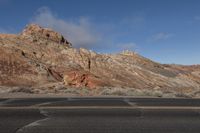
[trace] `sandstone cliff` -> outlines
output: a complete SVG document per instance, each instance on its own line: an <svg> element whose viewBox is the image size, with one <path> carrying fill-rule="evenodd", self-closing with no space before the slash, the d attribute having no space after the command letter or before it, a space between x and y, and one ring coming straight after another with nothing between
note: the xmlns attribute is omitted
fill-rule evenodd
<svg viewBox="0 0 200 133"><path fill-rule="evenodd" d="M72 47L71 43L60 34L50 29L44 28L34 24L30 24L21 33L16 35L0 34L0 86L23 86L34 87L47 85L53 83L61 83L65 86L70 86L78 89L84 87L92 89L97 89L101 87L108 87L129 88L170 91L170 90L188 93L186 92L197 91L200 89L200 66L194 66L166 65L154 62L135 53L130 51L123 51L122 53L114 54L99 54L89 50L81 48L82 49L76 49Z"/></svg>

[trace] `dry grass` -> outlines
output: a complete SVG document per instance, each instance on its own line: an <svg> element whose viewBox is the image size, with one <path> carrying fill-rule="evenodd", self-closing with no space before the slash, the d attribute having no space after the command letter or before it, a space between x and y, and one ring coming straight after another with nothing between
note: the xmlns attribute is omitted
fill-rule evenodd
<svg viewBox="0 0 200 133"><path fill-rule="evenodd" d="M127 88L107 87L95 89L83 88L78 88L68 87L61 84L57 85L50 86L33 88L29 87L4 87L0 86L0 93L16 93L35 94L59 94L66 95L71 96L69 95L76 96L124 96L147 97L160 97L171 98L180 97L184 98L195 97L200 97L200 90L198 89L195 90L189 93L179 92L172 90L162 89L156 90L158 89L143 89Z"/></svg>

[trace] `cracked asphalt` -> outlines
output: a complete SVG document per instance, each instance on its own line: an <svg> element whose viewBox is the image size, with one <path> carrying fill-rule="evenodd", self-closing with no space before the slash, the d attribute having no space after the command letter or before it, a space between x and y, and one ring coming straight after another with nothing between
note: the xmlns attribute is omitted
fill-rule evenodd
<svg viewBox="0 0 200 133"><path fill-rule="evenodd" d="M32 98L10 99L0 99L0 132L3 133L200 133L200 99L171 99L149 98L124 98L119 98Z"/></svg>

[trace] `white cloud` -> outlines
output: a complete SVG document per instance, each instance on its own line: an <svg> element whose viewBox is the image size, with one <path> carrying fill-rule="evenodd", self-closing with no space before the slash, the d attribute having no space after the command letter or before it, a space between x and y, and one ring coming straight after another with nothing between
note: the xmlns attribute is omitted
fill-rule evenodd
<svg viewBox="0 0 200 133"><path fill-rule="evenodd" d="M72 43L74 47L78 47L91 48L96 47L94 46L100 39L100 37L97 33L97 32L93 30L92 25L88 18L84 17L80 17L79 19L71 21L69 21L59 18L53 13L52 13L50 9L46 7L41 7L36 13L31 22L34 23L36 23L42 26L51 28L62 34L67 39Z"/></svg>
<svg viewBox="0 0 200 133"><path fill-rule="evenodd" d="M164 32L159 32L161 33L158 33L154 35L153 35L151 40L156 41L165 40L173 36L172 34Z"/></svg>
<svg viewBox="0 0 200 133"><path fill-rule="evenodd" d="M115 30L115 28L120 26L118 26L112 23L92 23L92 22L89 18L85 17L75 18L64 19L60 18L53 12L47 7L43 7L39 9L38 9L36 13L32 19L31 18L31 23L35 23L41 25L41 26L51 28L60 33L69 41L72 43L73 47L77 48L82 47L94 50L98 52L106 51L110 52L111 51L116 52L114 51L125 50L135 50L136 48L136 44L132 42L126 43L119 43L115 40L117 40L124 35L120 32L122 31ZM132 18L132 20L127 20L127 24L129 21L131 24L135 23L139 23L144 20L143 19L143 18L138 17L136 18Z"/></svg>

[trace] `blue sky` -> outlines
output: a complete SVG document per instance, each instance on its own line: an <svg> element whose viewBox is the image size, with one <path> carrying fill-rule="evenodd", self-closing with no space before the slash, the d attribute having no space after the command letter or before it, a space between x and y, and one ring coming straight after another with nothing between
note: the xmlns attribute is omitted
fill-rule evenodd
<svg viewBox="0 0 200 133"><path fill-rule="evenodd" d="M11 33L19 33L24 28L26 24L32 23L36 23L42 26L52 28L57 31L62 33L65 37L71 41L75 47L85 47L101 53L114 53L126 49L133 50L146 57L161 63L192 64L200 64L200 0L56 0L0 0L0 32Z"/></svg>

